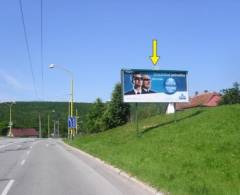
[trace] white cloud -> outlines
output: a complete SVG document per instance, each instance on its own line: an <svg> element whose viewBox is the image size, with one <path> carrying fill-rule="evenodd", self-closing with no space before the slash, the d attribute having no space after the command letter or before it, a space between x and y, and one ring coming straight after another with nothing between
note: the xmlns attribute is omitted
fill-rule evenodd
<svg viewBox="0 0 240 195"><path fill-rule="evenodd" d="M25 86L21 83L15 78L9 74L2 70L0 70L0 81L18 90L30 90L29 88Z"/></svg>

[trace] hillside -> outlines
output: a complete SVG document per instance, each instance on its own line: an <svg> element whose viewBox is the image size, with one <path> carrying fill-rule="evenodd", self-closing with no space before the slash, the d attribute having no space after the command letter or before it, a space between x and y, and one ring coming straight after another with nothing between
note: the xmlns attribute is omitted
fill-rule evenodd
<svg viewBox="0 0 240 195"><path fill-rule="evenodd" d="M53 129L53 120L60 120L60 130L61 136L66 136L67 132L67 126L68 106L69 106L67 102L17 102L12 108L12 119L14 127L27 128L36 128L38 131L39 125L39 112L42 119L42 128L43 136L47 137L47 123L48 113L50 116L50 129ZM166 106L165 104L140 104L138 110L139 108L139 119L145 118L151 116L161 113L165 112ZM86 121L86 116L94 103L74 103L74 111L77 107L79 119L79 123L78 126L81 132L87 132ZM6 135L8 128L7 128L9 121L9 108L6 104L0 103L0 135ZM135 114L135 105L131 103L131 112ZM134 115L130 116L129 120L133 120ZM54 110L56 112L51 112Z"/></svg>
<svg viewBox="0 0 240 195"><path fill-rule="evenodd" d="M113 165L122 169L162 191L174 194L214 194L218 195L223 194L240 194L240 127L239 123L240 119L240 105L232 105L230 106L222 106L214 108L202 108L189 110L177 113L177 123L174 122L174 116L159 115L141 121L139 125L141 129L141 136L136 136L135 124L129 123L125 125L102 133L75 138L70 144L90 153L108 162Z"/></svg>
<svg viewBox="0 0 240 195"><path fill-rule="evenodd" d="M62 136L66 135L67 131L68 104L68 102L17 102L12 108L12 119L14 127L31 128L36 128L38 131L39 124L38 114L40 113L42 120L42 128L43 136L47 136L47 127L48 113L50 116L50 129L53 129L53 120L60 120L60 132ZM9 107L4 104L0 104L0 134L6 134L6 127L8 126L9 118ZM89 110L92 104L88 103L75 103L74 108L75 110L77 107L79 118L80 116L80 121L84 121L86 114ZM85 129L81 124L80 127L81 129ZM84 123L79 123L82 124Z"/></svg>

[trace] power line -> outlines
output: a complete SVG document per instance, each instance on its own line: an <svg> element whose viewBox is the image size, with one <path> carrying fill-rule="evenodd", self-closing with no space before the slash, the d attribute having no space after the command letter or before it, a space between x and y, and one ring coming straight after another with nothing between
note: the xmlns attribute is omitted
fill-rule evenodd
<svg viewBox="0 0 240 195"><path fill-rule="evenodd" d="M29 43L27 35L26 27L24 17L22 4L22 0L19 0L19 4L21 16L21 18L24 34L26 46L28 57L30 67L33 83L33 85L36 97L38 98L38 95L36 85L36 81L34 73L33 68L32 60L30 50Z"/></svg>
<svg viewBox="0 0 240 195"><path fill-rule="evenodd" d="M39 0L41 1L41 7L40 5L41 11L41 82L42 94L43 100L45 96L44 83L44 73L43 58L43 0Z"/></svg>

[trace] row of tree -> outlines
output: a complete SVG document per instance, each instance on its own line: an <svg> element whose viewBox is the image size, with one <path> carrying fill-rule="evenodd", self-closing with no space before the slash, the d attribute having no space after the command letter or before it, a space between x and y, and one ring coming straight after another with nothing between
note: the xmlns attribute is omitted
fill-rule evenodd
<svg viewBox="0 0 240 195"><path fill-rule="evenodd" d="M122 96L122 92L121 85L117 84L114 88L112 94L111 101L107 102L102 102L99 98L93 103L75 103L74 108L78 110L78 132L85 133L94 133L106 130L123 124L129 121L134 121L135 113L135 104L127 104L123 103ZM54 120L58 120L60 124L60 133L62 137L67 137L67 124L68 110L69 106L68 102L17 102L12 108L12 116L13 128L32 128L39 129L39 114L41 117L42 137L46 137L48 132L48 116L50 120L49 121L50 133L53 132L53 126ZM164 113L166 108L165 104L153 103L142 103L138 105L138 116L139 120L152 116L157 114ZM9 129L8 125L9 123L9 107L5 104L0 104L0 135L6 135Z"/></svg>
<svg viewBox="0 0 240 195"><path fill-rule="evenodd" d="M122 125L130 121L134 121L135 119L136 108L135 104L123 103L122 91L122 87L120 83L116 84L112 93L111 100L110 102L103 103L101 99L97 98L86 116L85 124L83 133L96 133ZM138 105L138 117L140 120L154 115L159 114L165 113L166 108L168 104L160 103L142 103Z"/></svg>
<svg viewBox="0 0 240 195"><path fill-rule="evenodd" d="M231 88L224 89L221 91L222 97L220 104L222 105L227 104L236 104L240 103L240 84L237 82L236 81L233 85L233 87Z"/></svg>
<svg viewBox="0 0 240 195"><path fill-rule="evenodd" d="M95 133L109 129L123 124L129 121L134 121L135 105L123 103L121 84L116 84L112 93L111 101L104 103L98 97L94 103L75 103L75 108L77 108L80 117L79 120L79 132L86 133ZM52 131L53 125L53 120L60 120L60 130L61 136L67 136L67 126L68 104L67 102L17 102L17 104L13 106L12 111L14 128L34 128L38 129L39 120L39 114L41 115L42 123L42 130L43 136L47 136L48 122L48 114L50 117L50 131ZM158 114L164 113L166 109L166 104L154 103L141 103L138 107L138 118L141 119ZM222 97L220 104L233 104L240 103L240 84L236 82L232 87L221 91ZM3 104L0 104L0 135L6 135L8 130L9 116L9 107Z"/></svg>
<svg viewBox="0 0 240 195"><path fill-rule="evenodd" d="M49 123L50 133L54 132L53 131L54 125L54 121L59 121L60 134L63 137L67 136L67 127L68 123L67 122L69 106L69 102L18 102L12 106L12 116L13 128L32 128L39 129L39 114L41 118L42 136L46 137L48 133L48 117L49 119ZM74 111L78 111L79 120L78 121L78 131L84 131L85 127L86 114L88 113L93 103L74 103ZM9 126L9 108L6 104L2 103L0 105L0 135L6 135L9 129L8 124Z"/></svg>
<svg viewBox="0 0 240 195"><path fill-rule="evenodd" d="M103 103L101 99L97 98L88 114L87 113L86 122L87 133L94 133L106 130L114 127L119 126L129 121L130 111L130 105L125 103L123 103L122 96L122 92L121 85L119 82L115 87L112 94L111 101L106 103Z"/></svg>

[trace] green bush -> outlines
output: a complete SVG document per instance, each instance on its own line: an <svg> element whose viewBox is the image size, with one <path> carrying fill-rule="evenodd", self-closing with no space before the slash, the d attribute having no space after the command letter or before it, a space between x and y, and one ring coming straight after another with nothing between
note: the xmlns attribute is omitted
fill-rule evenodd
<svg viewBox="0 0 240 195"><path fill-rule="evenodd" d="M86 124L87 129L87 133L96 133L100 131L104 130L103 117L103 115L105 111L105 106L101 99L99 98L97 98L87 115Z"/></svg>
<svg viewBox="0 0 240 195"><path fill-rule="evenodd" d="M112 94L111 101L107 104L107 108L104 114L103 121L104 119L105 128L107 129L112 128L117 126L122 125L129 121L130 112L130 108L129 104L125 103L123 103L122 92L122 88L120 83L119 83L117 84L116 84Z"/></svg>
<svg viewBox="0 0 240 195"><path fill-rule="evenodd" d="M102 102L100 98L97 98L91 109L87 115L87 132L90 133L95 133L109 129L126 123L129 119L130 112L130 108L129 104L125 104L122 99L121 84L119 83L117 84L116 84L114 89L112 95L111 101L105 104Z"/></svg>
<svg viewBox="0 0 240 195"><path fill-rule="evenodd" d="M222 94L222 98L220 103L221 105L228 104L235 104L240 103L240 84L237 82L234 83L232 88L224 89L221 91Z"/></svg>

